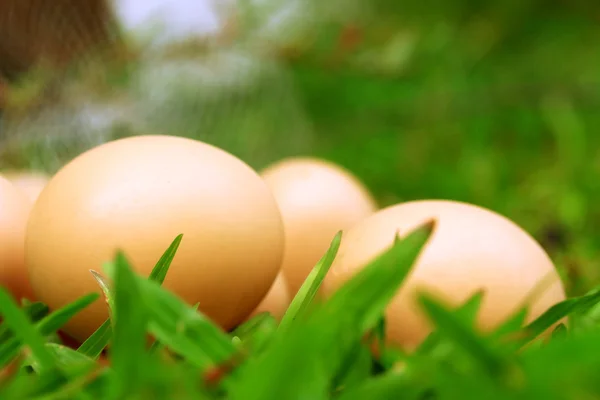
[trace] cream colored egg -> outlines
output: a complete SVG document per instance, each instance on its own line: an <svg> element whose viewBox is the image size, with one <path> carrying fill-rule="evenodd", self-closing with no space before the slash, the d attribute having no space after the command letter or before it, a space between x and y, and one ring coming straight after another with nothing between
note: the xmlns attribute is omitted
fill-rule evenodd
<svg viewBox="0 0 600 400"><path fill-rule="evenodd" d="M32 209L26 234L26 259L34 290L39 299L56 309L87 293L100 291L89 270L101 271L102 264L112 258L118 248L122 249L138 272L146 276L175 237L182 232L183 239L163 285L191 304L200 303L199 309L225 329L232 328L244 320L261 301L272 285L281 265L284 241L282 220L274 197L258 174L243 162L225 151L195 140L170 136L139 136L114 141L96 147L75 158L52 177ZM104 300L99 300L69 321L64 331L77 340L84 340L109 316Z"/></svg>
<svg viewBox="0 0 600 400"><path fill-rule="evenodd" d="M24 246L25 242L25 231L31 203L30 199L5 178L0 175L0 285L9 291L18 301L24 297L33 300L32 293L25 264Z"/></svg>
<svg viewBox="0 0 600 400"><path fill-rule="evenodd" d="M258 306L251 314L248 319L249 319L261 313L265 313L266 312L270 314L278 320L281 320L292 300L286 283L282 273L278 274L278 275L266 296Z"/></svg>
<svg viewBox="0 0 600 400"><path fill-rule="evenodd" d="M290 291L290 295L295 295L312 269L327 250L336 233L357 223L377 210L376 203L364 185L348 171L332 163L312 158L289 158L274 164L262 171L261 175L274 193L284 221L286 240L284 258L282 269Z"/></svg>
<svg viewBox="0 0 600 400"><path fill-rule="evenodd" d="M510 220L494 212L470 204L439 200L427 200L410 202L385 208L345 232L338 254L321 287L326 296L332 293L372 259L391 245L397 232L402 236L434 217L437 223L435 230L420 255L411 273L387 309L387 334L390 342L410 350L419 344L431 330L431 324L417 305L416 294L422 291L436 296L452 306L458 306L480 290L484 290L483 304L478 317L479 328L485 331L492 329L526 304L530 307L528 322L537 317L553 305L565 299L565 293L558 274L551 260L538 243L526 232Z"/></svg>
<svg viewBox="0 0 600 400"><path fill-rule="evenodd" d="M34 171L6 171L1 173L18 188L27 194L30 199L34 202L38 199L37 198L49 180L49 176L45 173Z"/></svg>

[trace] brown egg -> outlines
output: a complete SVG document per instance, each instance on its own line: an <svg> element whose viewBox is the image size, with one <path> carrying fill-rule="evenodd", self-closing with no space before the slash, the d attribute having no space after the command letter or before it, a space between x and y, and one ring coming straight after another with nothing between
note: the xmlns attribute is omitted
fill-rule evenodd
<svg viewBox="0 0 600 400"><path fill-rule="evenodd" d="M275 280L269 291L257 308L252 312L248 318L249 319L261 313L268 312L276 319L281 320L292 300L283 275L280 273Z"/></svg>
<svg viewBox="0 0 600 400"><path fill-rule="evenodd" d="M565 299L565 293L558 274L551 260L538 243L526 232L510 220L496 213L476 206L458 202L438 200L427 200L410 202L385 208L345 232L336 258L322 286L323 292L328 296L372 259L391 245L397 232L404 236L418 226L434 218L437 222L436 228L420 255L409 276L387 309L387 333L389 341L410 351L420 343L431 330L431 325L417 304L416 293L423 291L435 296L455 308L480 290L485 290L481 311L478 316L479 328L487 332L497 326L525 304L530 306L528 322L537 317L553 305ZM542 291L534 296L536 290Z"/></svg>
<svg viewBox="0 0 600 400"><path fill-rule="evenodd" d="M33 203L36 201L38 196L49 180L49 176L43 173L34 171L29 172L25 171L6 171L1 174L22 191L26 193Z"/></svg>
<svg viewBox="0 0 600 400"><path fill-rule="evenodd" d="M327 250L336 233L353 225L377 210L377 206L374 200L363 184L349 172L339 166L322 160L310 158L292 158L280 161L263 170L261 175L274 193L284 221L286 240L284 258L282 269L289 288L291 297L295 295L312 269Z"/></svg>
<svg viewBox="0 0 600 400"><path fill-rule="evenodd" d="M4 177L0 176L0 285L5 288L19 301L23 297L34 300L25 265L24 249L26 225L31 203L28 198Z"/></svg>
<svg viewBox="0 0 600 400"><path fill-rule="evenodd" d="M89 270L102 271L102 263L112 259L118 248L123 250L137 272L146 277L175 237L182 232L183 239L163 285L191 304L200 303L200 310L227 330L236 326L258 305L271 287L281 264L284 241L282 220L273 195L257 173L243 162L225 151L198 141L174 136L139 136L114 141L96 147L75 158L57 173L42 192L31 212L26 237L26 259L34 290L39 299L47 303L51 309L57 309L88 293L101 291ZM64 327L64 331L77 340L84 341L108 316L106 304L101 298L77 315Z"/></svg>

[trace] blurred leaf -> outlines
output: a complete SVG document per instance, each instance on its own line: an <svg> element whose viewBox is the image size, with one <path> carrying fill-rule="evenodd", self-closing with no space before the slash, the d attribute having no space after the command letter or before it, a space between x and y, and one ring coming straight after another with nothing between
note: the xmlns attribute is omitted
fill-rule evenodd
<svg viewBox="0 0 600 400"><path fill-rule="evenodd" d="M342 236L341 230L334 237L328 250L313 269L303 283L301 287L288 308L279 325L280 330L288 329L294 320L302 317L306 312L317 294L320 286L328 271L333 263L340 245Z"/></svg>
<svg viewBox="0 0 600 400"><path fill-rule="evenodd" d="M236 348L227 334L206 317L168 291L163 289L155 282L142 279L138 283L150 317L149 326L150 332L160 341L196 366L203 369L228 361L237 353Z"/></svg>
<svg viewBox="0 0 600 400"><path fill-rule="evenodd" d="M54 312L46 316L35 325L37 330L41 335L46 336L58 330L76 314L97 299L98 295L96 294L91 294L81 298ZM0 366L5 365L17 355L21 346L21 342L18 338L13 336L8 340L0 345Z"/></svg>
<svg viewBox="0 0 600 400"><path fill-rule="evenodd" d="M567 337L568 336L568 332L566 326L562 323L555 327L552 333L552 338L555 339L563 339Z"/></svg>
<svg viewBox="0 0 600 400"><path fill-rule="evenodd" d="M265 313L261 313L237 327L230 335L234 338L238 338L244 348L249 350L254 354L260 353L270 342L277 329L277 320L270 314L266 312Z"/></svg>
<svg viewBox="0 0 600 400"><path fill-rule="evenodd" d="M30 322L35 323L48 314L49 310L47 306L40 302L34 302L26 305L21 308L22 310L27 316ZM12 332L5 323L0 323L0 346L10 339L14 336Z"/></svg>
<svg viewBox="0 0 600 400"><path fill-rule="evenodd" d="M374 327L381 317L387 304L397 291L432 232L435 224L431 221L416 229L403 239L375 258L333 294L326 302L319 304L306 320L299 321L288 329L277 333L269 348L261 355L252 357L243 365L238 380L229 393L231 399L249 400L271 398L299 399L308 398L317 400L327 398L332 380L339 371L354 347L359 345L365 333ZM296 366L293 374L288 373L290 364Z"/></svg>
<svg viewBox="0 0 600 400"><path fill-rule="evenodd" d="M106 347L110 341L112 337L112 325L110 319L107 319L92 335L81 344L77 351L85 355L94 359L98 358L102 352Z"/></svg>
<svg viewBox="0 0 600 400"><path fill-rule="evenodd" d="M500 337L514 333L518 332L522 329L527 317L528 312L528 308L523 308L520 310L501 324L493 333L492 337Z"/></svg>
<svg viewBox="0 0 600 400"><path fill-rule="evenodd" d="M384 375L372 378L357 387L351 388L344 392L340 395L335 397L336 400L363 400L367 399L378 400L384 400L396 398L400 398L404 400L416 399L424 399L427 387L404 373L395 371L390 371Z"/></svg>
<svg viewBox="0 0 600 400"><path fill-rule="evenodd" d="M475 325L476 318L482 303L484 294L482 291L478 291L469 298L463 304L453 311L456 316L461 319L465 325L471 327ZM415 353L421 355L426 355L431 357L431 353L439 347L448 338L444 338L442 332L434 330L428 334L426 338L419 344Z"/></svg>
<svg viewBox="0 0 600 400"><path fill-rule="evenodd" d="M524 344L534 339L559 321L571 314L584 312L589 310L594 306L600 303L600 290L583 296L567 299L551 307L535 320L522 329L523 336L522 343Z"/></svg>
<svg viewBox="0 0 600 400"><path fill-rule="evenodd" d="M462 319L465 324L469 326L474 326L484 298L485 294L483 290L477 292L470 297L463 305L456 310L455 315Z"/></svg>
<svg viewBox="0 0 600 400"><path fill-rule="evenodd" d="M342 365L341 369L333 381L332 389L341 390L345 390L349 388L360 384L371 376L371 373L373 365L373 359L371 351L366 345L358 345L353 348L346 358Z"/></svg>
<svg viewBox="0 0 600 400"><path fill-rule="evenodd" d="M138 280L124 254L119 251L115 257L114 288L114 302L113 319L114 323L113 336L113 344L111 348L110 358L117 382L111 386L113 396L117 398L131 395L136 393L141 384L141 370L138 365L144 362L147 357L146 350L146 341L147 311L141 291L138 284Z"/></svg>
<svg viewBox="0 0 600 400"><path fill-rule="evenodd" d="M436 301L426 296L419 296L419 301L425 311L435 325L438 332L450 339L468 354L491 376L495 376L504 370L506 361L500 354L487 344L485 340L477 335L473 330L456 315Z"/></svg>
<svg viewBox="0 0 600 400"><path fill-rule="evenodd" d="M53 343L46 343L45 345L49 352L53 354L59 368L66 371L72 370L76 367L87 366L89 371L90 371L97 366L94 360L66 346ZM24 364L32 366L33 370L39 373L44 371L40 371L35 361Z"/></svg>
<svg viewBox="0 0 600 400"><path fill-rule="evenodd" d="M55 365L55 361L51 353L46 349L43 335L38 331L28 319L24 312L23 312L4 288L0 288L0 313L3 317L4 321L7 325L20 341L30 349L35 360L39 363L41 368L49 370L53 369Z"/></svg>
<svg viewBox="0 0 600 400"><path fill-rule="evenodd" d="M63 326L75 315L96 301L99 296L97 293L91 293L80 298L53 312L38 322L37 327L41 334L45 336L57 331Z"/></svg>
<svg viewBox="0 0 600 400"><path fill-rule="evenodd" d="M66 346L52 343L47 343L46 346L54 356L60 366L64 367L65 370L72 368L76 365L81 365L96 366L96 362L91 358L84 355Z"/></svg>

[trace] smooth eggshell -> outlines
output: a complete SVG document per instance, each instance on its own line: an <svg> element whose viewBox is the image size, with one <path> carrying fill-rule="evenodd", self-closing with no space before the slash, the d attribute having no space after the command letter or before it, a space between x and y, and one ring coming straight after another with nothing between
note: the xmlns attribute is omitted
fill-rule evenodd
<svg viewBox="0 0 600 400"><path fill-rule="evenodd" d="M36 202L37 198L49 180L49 176L43 173L34 171L9 171L2 173L12 184L22 191L25 192L32 202Z"/></svg>
<svg viewBox="0 0 600 400"><path fill-rule="evenodd" d="M252 318L258 314L266 312L270 313L276 320L281 320L292 300L286 283L283 274L279 273L270 290L255 310L251 314L248 319Z"/></svg>
<svg viewBox="0 0 600 400"><path fill-rule="evenodd" d="M152 135L116 140L91 149L71 161L53 177L42 192L31 212L26 237L26 259L34 290L39 299L47 303L51 309L57 309L88 293L101 291L89 270L102 271L102 264L113 258L117 249L122 249L136 271L147 277L163 253L178 234L183 233L183 239L163 285L192 305L198 303L202 312L226 329L236 326L258 305L270 288L280 268L284 244L283 225L275 199L258 174L243 162L225 151L201 142L181 137ZM100 299L77 315L64 327L64 331L77 340L84 341L108 316L105 300Z"/></svg>
<svg viewBox="0 0 600 400"><path fill-rule="evenodd" d="M289 158L274 164L262 171L261 175L273 192L280 208L284 223L286 239L284 258L282 269L290 291L290 295L295 295L312 269L328 249L336 233L357 223L377 210L376 203L364 185L348 171L330 162L312 158Z"/></svg>
<svg viewBox="0 0 600 400"><path fill-rule="evenodd" d="M431 330L431 325L418 306L415 295L422 290L454 306L458 306L480 290L485 290L482 307L478 317L479 328L485 331L492 329L505 320L527 302L530 307L528 322L537 317L553 305L565 299L565 293L557 271L547 254L531 236L510 220L494 212L469 204L440 200L427 200L410 202L385 208L344 233L338 254L324 281L322 289L326 296L332 293L372 259L391 245L397 232L404 236L420 225L434 218L436 222L435 230L419 256L409 276L387 309L387 335L390 342L410 350L420 343ZM532 300L527 298L537 289L542 291Z"/></svg>
<svg viewBox="0 0 600 400"><path fill-rule="evenodd" d="M31 208L31 201L24 193L20 191L4 177L0 176L0 285L8 290L18 302L23 297L33 300L33 296L25 264L24 246L25 242L25 233L29 212Z"/></svg>

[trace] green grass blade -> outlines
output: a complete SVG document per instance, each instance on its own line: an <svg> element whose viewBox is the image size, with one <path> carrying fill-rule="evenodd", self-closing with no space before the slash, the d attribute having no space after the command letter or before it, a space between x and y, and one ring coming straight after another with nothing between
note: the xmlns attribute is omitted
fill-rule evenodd
<svg viewBox="0 0 600 400"><path fill-rule="evenodd" d="M197 367L204 368L213 366L229 360L237 351L229 336L205 316L168 291L162 288L155 282L141 279L139 283L149 314L150 320L149 324L150 332L165 345L181 355Z"/></svg>
<svg viewBox="0 0 600 400"><path fill-rule="evenodd" d="M66 346L61 345L53 343L47 343L46 346L51 353L53 353L56 360L63 370L67 370L72 369L76 366L86 365L90 367L96 367L96 362L92 358L88 357L81 353Z"/></svg>
<svg viewBox="0 0 600 400"><path fill-rule="evenodd" d="M395 295L409 273L416 259L436 226L433 220L420 226L377 257L334 293L321 309L317 318L325 324L327 320L338 321L337 315L348 315L358 330L357 334L363 335L375 326L382 316L387 305Z"/></svg>
<svg viewBox="0 0 600 400"><path fill-rule="evenodd" d="M241 325L232 332L231 336L241 344L244 349L256 354L260 353L270 342L277 330L278 325L276 319L268 313L262 313Z"/></svg>
<svg viewBox="0 0 600 400"><path fill-rule="evenodd" d="M109 317L78 349L78 351L93 358L97 358L111 341L112 337L112 325ZM160 258L148 277L162 285L175 254L178 249L182 239L183 235L179 234L174 240ZM106 290L108 288L105 282Z"/></svg>
<svg viewBox="0 0 600 400"><path fill-rule="evenodd" d="M474 326L480 309L484 298L484 291L478 291L473 295L460 307L456 311L456 315L463 319L464 323L469 326Z"/></svg>
<svg viewBox="0 0 600 400"><path fill-rule="evenodd" d="M519 332L523 328L528 312L527 308L523 308L520 310L497 327L495 331L493 332L492 337L501 337Z"/></svg>
<svg viewBox="0 0 600 400"><path fill-rule="evenodd" d="M56 361L57 366L62 370L67 371L71 371L85 365L90 371L97 366L94 360L66 346L53 343L46 343L45 345L49 352L52 353ZM34 361L29 364L37 373L41 372L38 367L37 362Z"/></svg>
<svg viewBox="0 0 600 400"><path fill-rule="evenodd" d="M148 279L157 282L162 285L172 262L180 245L183 235L184 234L179 234L174 240L163 254L151 272Z"/></svg>
<svg viewBox="0 0 600 400"><path fill-rule="evenodd" d="M435 224L431 221L416 229L405 238L400 240L373 260L352 278L326 301L320 304L307 317L287 330L278 332L268 349L259 357L251 357L244 366L240 373L238 382L231 388L230 399L237 400L256 400L270 398L299 399L303 398L320 399L327 398L331 382L340 371L342 364L351 355L353 347L360 343L364 334L373 328L381 318L388 303L401 285L431 234ZM293 374L289 370L289 365L294 365Z"/></svg>
<svg viewBox="0 0 600 400"><path fill-rule="evenodd" d="M124 254L120 250L115 257L114 286L114 305L113 320L114 324L113 335L113 342L110 355L112 367L115 372L116 381L112 387L115 398L129 395L136 392L142 381L140 374L142 370L139 366L147 358L146 349L146 338L147 312L137 278Z"/></svg>
<svg viewBox="0 0 600 400"><path fill-rule="evenodd" d="M100 287L104 296L104 298L108 306L109 316L113 316L112 315L114 308L114 295L111 286L112 286L108 279L99 273L91 269L90 272Z"/></svg>
<svg viewBox="0 0 600 400"><path fill-rule="evenodd" d="M462 319L467 326L474 326L476 318L482 303L484 295L483 291L478 291L457 308L454 312L458 317ZM444 343L444 339L438 331L432 331L421 343L414 354L425 355L431 357L433 352L437 349Z"/></svg>
<svg viewBox="0 0 600 400"><path fill-rule="evenodd" d="M94 359L98 358L102 352L106 347L109 343L112 337L112 325L110 319L107 319L92 335L81 344L77 351L85 355Z"/></svg>
<svg viewBox="0 0 600 400"><path fill-rule="evenodd" d="M428 398L424 396L428 388L421 382L425 380L417 380L403 373L399 373L395 371L390 371L383 375L372 378L357 387L350 388L334 398L336 400L386 400L391 399L414 400Z"/></svg>
<svg viewBox="0 0 600 400"><path fill-rule="evenodd" d="M460 318L447 309L438 302L427 296L419 296L419 302L436 327L438 332L442 334L465 351L469 355L483 368L493 377L504 369L505 364L505 360L481 338Z"/></svg>
<svg viewBox="0 0 600 400"><path fill-rule="evenodd" d="M566 327L563 323L561 323L555 327L552 333L552 339L555 340L560 339L564 339L568 337L568 331Z"/></svg>
<svg viewBox="0 0 600 400"><path fill-rule="evenodd" d="M373 365L373 360L371 351L366 345L358 345L350 352L343 363L341 369L334 378L332 387L337 390L345 390L350 387L353 387L362 383L370 377Z"/></svg>
<svg viewBox="0 0 600 400"><path fill-rule="evenodd" d="M571 314L584 312L593 308L595 305L600 304L600 290L580 297L567 299L551 307L544 313L535 320L523 328L523 336L522 343L525 344L530 341L533 340L553 325Z"/></svg>
<svg viewBox="0 0 600 400"><path fill-rule="evenodd" d="M99 295L96 293L92 293L82 297L71 303L53 312L38 322L37 327L41 334L45 336L55 332L68 322L71 318L98 299Z"/></svg>
<svg viewBox="0 0 600 400"><path fill-rule="evenodd" d="M35 325L40 334L44 336L50 335L59 329L74 315L97 299L98 295L94 293L83 297L72 303L50 314L43 318ZM21 347L21 342L18 338L13 336L8 340L4 342L0 346L0 366L5 366L15 357L16 357Z"/></svg>
<svg viewBox="0 0 600 400"><path fill-rule="evenodd" d="M311 271L298 292L290 304L279 325L280 330L287 329L293 321L302 316L310 306L316 296L320 286L331 266L337 254L341 242L342 234L340 230L334 237L328 250Z"/></svg>
<svg viewBox="0 0 600 400"><path fill-rule="evenodd" d="M32 302L20 308L27 316L30 322L35 323L47 315L50 309L44 304L40 302ZM0 323L0 346L15 336L5 323Z"/></svg>
<svg viewBox="0 0 600 400"><path fill-rule="evenodd" d="M3 317L4 321L22 343L30 348L32 355L39 364L42 369L53 369L55 365L55 361L51 353L46 349L44 337L34 326L28 319L24 312L22 311L6 290L0 287L0 313Z"/></svg>

